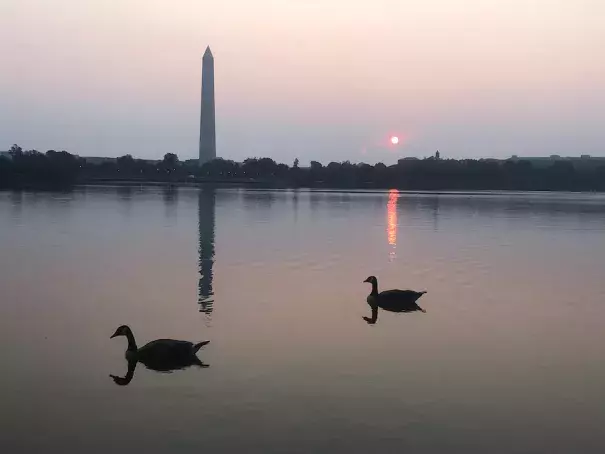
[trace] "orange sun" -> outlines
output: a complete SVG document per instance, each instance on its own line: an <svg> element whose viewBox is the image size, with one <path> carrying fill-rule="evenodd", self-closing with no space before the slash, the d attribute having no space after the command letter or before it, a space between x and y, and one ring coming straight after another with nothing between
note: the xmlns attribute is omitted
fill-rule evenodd
<svg viewBox="0 0 605 454"><path fill-rule="evenodd" d="M399 137L395 136L392 136L390 139L390 140L393 145L397 145L399 142Z"/></svg>

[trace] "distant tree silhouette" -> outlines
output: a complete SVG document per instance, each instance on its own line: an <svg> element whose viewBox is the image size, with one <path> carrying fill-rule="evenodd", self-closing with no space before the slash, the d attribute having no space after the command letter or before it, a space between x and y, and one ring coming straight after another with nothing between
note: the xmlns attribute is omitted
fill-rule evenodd
<svg viewBox="0 0 605 454"><path fill-rule="evenodd" d="M25 151L15 143L10 149L10 158L0 157L0 187L54 186L71 185L77 182L89 182L118 180L174 182L185 181L200 181L248 183L286 187L374 188L382 189L393 188L408 190L541 190L605 191L605 165L597 166L576 165L568 160L555 160L550 166L534 167L531 162L520 159L501 161L494 160L450 159L439 159L435 156L426 159L406 158L391 166L380 163L372 166L364 163L354 164L348 161L327 163L326 167L317 161L311 161L309 168L301 168L297 157L291 167L268 158L250 157L241 163L219 158L205 163L200 167L195 159L181 162L175 153L166 153L161 161L135 159L129 154L95 164L64 151L49 150L44 154L34 150Z"/></svg>
<svg viewBox="0 0 605 454"><path fill-rule="evenodd" d="M166 153L163 158L163 159L162 163L164 168L170 171L175 171L179 163L179 160L176 154L172 153Z"/></svg>
<svg viewBox="0 0 605 454"><path fill-rule="evenodd" d="M15 185L16 176L15 174L13 161L3 156L0 156L0 188L11 187Z"/></svg>
<svg viewBox="0 0 605 454"><path fill-rule="evenodd" d="M243 161L242 168L243 172L247 177L258 178L268 178L276 176L278 167L276 162L272 159L268 158L249 158Z"/></svg>
<svg viewBox="0 0 605 454"><path fill-rule="evenodd" d="M12 145L9 151L9 152L13 159L17 157L17 158L21 156L22 156L23 152L22 148L16 144Z"/></svg>
<svg viewBox="0 0 605 454"><path fill-rule="evenodd" d="M205 163L204 163L198 175L205 177L220 178L232 178L238 176L239 172L239 165L233 161L227 160L221 158L217 158L213 160Z"/></svg>
<svg viewBox="0 0 605 454"><path fill-rule="evenodd" d="M28 187L49 186L61 186L70 185L76 182L82 163L79 158L64 151L58 152L50 149L45 155L35 150L24 151L17 145L13 145L10 150L11 159L3 158L0 162L0 187L24 186Z"/></svg>
<svg viewBox="0 0 605 454"><path fill-rule="evenodd" d="M118 169L121 170L129 170L134 168L135 166L135 161L132 155L128 154L125 155L117 158L116 163L117 161Z"/></svg>

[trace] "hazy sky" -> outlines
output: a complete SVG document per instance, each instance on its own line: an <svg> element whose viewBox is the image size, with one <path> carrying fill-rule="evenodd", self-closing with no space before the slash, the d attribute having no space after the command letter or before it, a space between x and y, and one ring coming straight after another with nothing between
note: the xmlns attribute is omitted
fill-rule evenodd
<svg viewBox="0 0 605 454"><path fill-rule="evenodd" d="M218 156L238 160L251 156L266 156L289 163L298 156L303 164L310 160L393 161L402 156L426 156L439 149L444 157L507 157L511 155L605 155L605 0L55 0L0 0L0 150L16 142L28 149L65 149L75 154L119 156L128 152L138 157L156 158L173 151L183 159L197 157L202 54L209 43L215 56ZM403 139L397 147L388 146L389 136L395 134Z"/></svg>

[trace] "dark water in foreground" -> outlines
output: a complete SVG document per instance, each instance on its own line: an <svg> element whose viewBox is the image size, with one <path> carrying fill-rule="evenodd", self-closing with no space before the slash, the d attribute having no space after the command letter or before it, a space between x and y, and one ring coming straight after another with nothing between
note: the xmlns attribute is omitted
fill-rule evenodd
<svg viewBox="0 0 605 454"><path fill-rule="evenodd" d="M223 190L202 193L192 189L85 188L69 194L0 194L0 453L41 452L143 452L350 453L387 452L440 453L603 453L605 444L605 197L562 194L440 195L326 193ZM160 337L212 341L198 356L209 368L193 367L165 375L138 365L128 386L117 386L109 376L126 374L125 338L108 339L119 324L130 324L140 345ZM361 318L370 314L365 299L370 287L362 282L370 273L378 276L380 286L429 290L420 303L427 313L396 314L383 312L372 327Z"/></svg>

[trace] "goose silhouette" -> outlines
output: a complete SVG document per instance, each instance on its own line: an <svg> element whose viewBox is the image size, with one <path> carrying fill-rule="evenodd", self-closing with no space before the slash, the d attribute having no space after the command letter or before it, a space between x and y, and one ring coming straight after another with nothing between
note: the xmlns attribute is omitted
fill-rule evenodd
<svg viewBox="0 0 605 454"><path fill-rule="evenodd" d="M160 372L171 372L175 370L184 369L195 365L202 368L210 367L199 360L196 353L205 345L210 341L203 341L195 344L191 342L171 339L158 339L150 342L138 349L131 329L126 325L121 325L110 338L114 338L120 336L125 336L128 341L128 346L124 356L128 362L128 373L123 377L110 375L116 384L123 386L129 384L133 377L137 363L141 363L148 369Z"/></svg>
<svg viewBox="0 0 605 454"><path fill-rule="evenodd" d="M372 317L362 317L369 324L375 324L378 316L378 308L388 311L398 313L420 311L424 313L427 312L419 306L416 302L419 298L427 292L423 291L419 292L411 290L405 290L395 289L378 292L378 282L376 276L370 276L363 282L372 284L372 289L367 298L367 302L370 306L372 310Z"/></svg>

